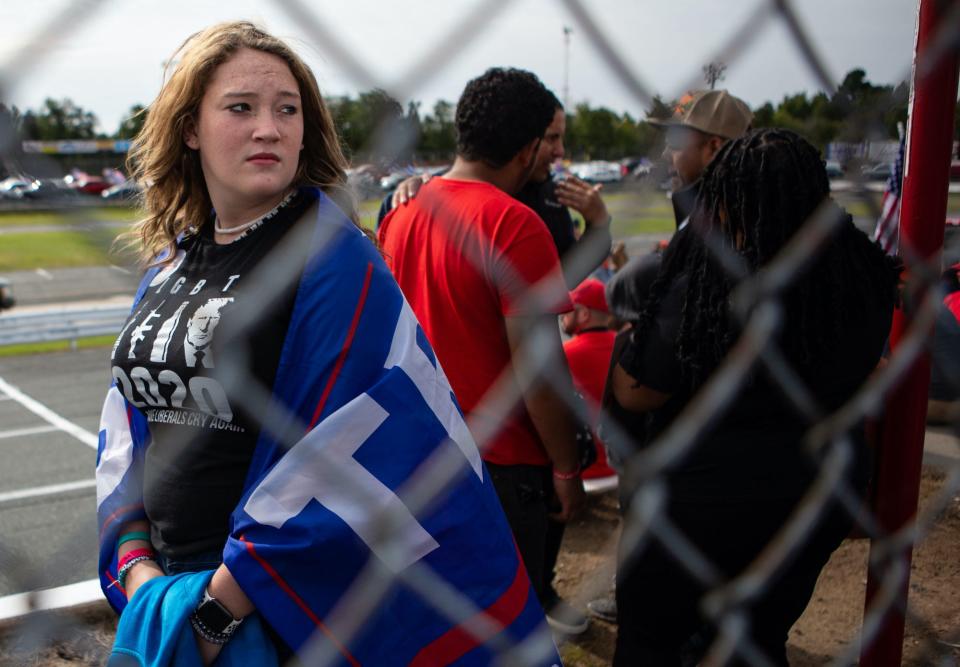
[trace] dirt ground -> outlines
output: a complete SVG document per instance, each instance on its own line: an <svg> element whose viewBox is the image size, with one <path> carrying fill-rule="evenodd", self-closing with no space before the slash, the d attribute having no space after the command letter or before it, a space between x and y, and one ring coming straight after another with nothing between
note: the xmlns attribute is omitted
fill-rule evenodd
<svg viewBox="0 0 960 667"><path fill-rule="evenodd" d="M903 664L913 666L960 664L960 495L953 494L914 553ZM809 607L792 631L788 651L791 664L798 667L830 664L857 640L862 621L868 547L867 540L848 540L837 550L821 576ZM97 605L69 614L46 616L0 628L0 667L42 666L65 667L104 665L112 640L116 619L104 606ZM609 593L619 524L615 495L611 493L591 498L586 513L568 529L555 583L562 595L582 606L589 600ZM594 619L586 633L560 646L567 667L598 667L611 664L616 627ZM930 468L924 470L921 491L921 513L930 507L946 480L942 473Z"/></svg>
<svg viewBox="0 0 960 667"><path fill-rule="evenodd" d="M954 494L913 553L908 604L909 609L902 664L911 666L960 665L960 495ZM809 606L792 631L788 645L788 657L793 667L810 667L834 663L859 640L867 578L869 543L866 539L846 540L835 553L822 573ZM619 521L614 494L591 499L588 513L568 531L558 568L557 588L562 595L584 607L586 601L608 593L603 582L610 583ZM564 662L569 667L599 667L611 663L616 630L615 625L592 619L587 632L561 646ZM921 517L934 501L942 505L938 494L945 482L944 473L925 467L922 480L920 506ZM859 651L854 649L852 656L855 664Z"/></svg>

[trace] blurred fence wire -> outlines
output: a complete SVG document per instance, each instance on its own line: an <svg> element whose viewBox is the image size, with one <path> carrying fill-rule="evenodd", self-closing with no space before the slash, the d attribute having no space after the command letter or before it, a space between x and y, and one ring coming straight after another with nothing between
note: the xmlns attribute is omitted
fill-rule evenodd
<svg viewBox="0 0 960 667"><path fill-rule="evenodd" d="M896 608L921 628L931 622L909 606L905 610L898 594L910 572L900 554L923 540L936 517L943 512L960 489L960 466L952 463L944 485L917 521L888 533L870 509L862 506L842 474L854 454L846 431L863 418L877 417L892 389L927 348L928 336L941 303L939 256L919 257L908 246L902 249L910 269L904 293L911 296L911 322L889 360L843 407L828 414L799 379L776 344L776 331L783 326L782 294L830 239L839 221L826 207L816 213L770 265L752 279L739 269L735 257L717 257L741 286L734 291L733 309L742 322L742 333L725 360L669 428L649 448L627 446L615 453L625 463L620 483L633 495L629 512L623 517L622 552L625 566L652 543L660 544L696 579L711 589L701 608L719 629L704 664L722 664L735 657L753 666L772 663L750 639L749 618L743 612L806 541L830 502L841 504L874 544L872 568L881 588L862 620L862 643L871 643L885 614ZM792 516L746 571L729 581L668 517L665 471L690 451L703 431L721 415L751 371L763 366L810 423L807 439L811 460L819 461L819 475ZM418 594L440 613L495 650L505 665L535 663L551 651L551 637L545 632L520 645L497 633L495 623L424 564L396 572L373 559L324 622L341 643L348 645L391 589L399 584ZM304 0L275 0L274 4L301 28L308 41L361 87L381 87L403 101L413 95L472 42L486 38L493 20L510 8L509 0L477 0L452 30L435 37L407 73L390 82L353 56L334 23ZM752 44L776 23L784 27L822 91L834 91L838 84L827 66L826 47L800 23L791 0L758 0L745 21L704 62L721 61L733 70ZM42 66L56 40L108 8L109 2L74 1L50 17L30 42L0 66L0 98L33 68ZM653 94L642 74L642 66L624 57L605 33L593 7L580 0L557 0L557 10L563 10L640 108L649 108ZM228 392L267 429L289 430L289 420L269 408L270 387L258 386L249 366L248 350L238 349L222 359L221 370ZM456 481L465 464L454 448L440 449L407 480L400 494L411 513L418 517ZM281 244L262 266L250 304L269 303L297 280L297 264L284 260L304 239L298 235ZM957 59L960 3L946 2L940 30L915 74L922 79L943 59ZM0 572L16 590L34 590L45 559L28 558L0 544ZM532 330L527 339L529 365L517 370L520 389L555 374L543 349L546 333ZM418 139L410 130L393 126L377 134L368 152L389 162L408 151ZM22 621L20 639L38 647L64 635L63 618L44 616ZM522 398L514 382L497 381L483 399L484 412L508 415ZM923 647L922 664L952 664L947 646L960 644L960 619L954 619L947 635ZM331 665L341 659L336 646L319 632L302 657L304 665ZM247 308L231 324L237 339L257 323L261 311ZM856 173L852 191L875 217L877 201ZM487 424L469 424L481 451L494 434ZM679 82L675 97L702 84L699 70ZM833 664L850 664L860 649L856 636ZM387 546L398 537L391 532L391 517L384 516L377 532ZM658 186L648 179L628 182L622 187L649 194ZM0 145L10 152L18 139L9 126ZM631 434L623 432L613 440L630 444ZM83 218L87 213L66 208L65 214ZM602 590L607 584L594 581L583 585ZM583 411L583 405L571 400L570 410ZM531 285L530 300L543 298ZM905 78L911 63L904 63Z"/></svg>

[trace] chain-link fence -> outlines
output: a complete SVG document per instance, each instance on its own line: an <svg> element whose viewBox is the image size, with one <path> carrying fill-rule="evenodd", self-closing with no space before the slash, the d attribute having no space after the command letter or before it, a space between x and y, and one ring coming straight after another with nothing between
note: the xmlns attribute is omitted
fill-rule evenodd
<svg viewBox="0 0 960 667"><path fill-rule="evenodd" d="M889 401L926 352L930 331L943 307L940 255L901 236L900 252L908 268L902 290L904 312L887 361L837 409L826 410L821 397L812 392L777 341L785 322L784 299L803 272L834 238L843 220L832 207L821 207L760 273L746 271L738 254L706 239L715 261L725 269L732 284L730 308L741 332L722 362L653 443L638 443L638 433L611 420L604 433L613 458L621 461L620 491L625 502L620 549L621 574L653 547L669 555L696 584L710 591L699 604L706 623L715 629L703 649L703 664L725 664L736 659L755 666L774 662L752 639L750 606L769 592L825 518L828 506L839 506L871 541L871 598L864 614L859 642L851 636L834 657L834 664L849 664L876 642L900 631L888 624L890 615L905 614L914 627L944 628L943 619L931 619L913 607L903 607L911 547L923 541L937 519L951 508L960 485L960 464L955 452L944 459L946 478L915 521L898 521L882 514L883 501L864 506L846 473L856 454L849 430L866 417L884 424L880 457L913 444L890 441L893 422L916 422L918 401ZM808 460L818 465L812 484L769 543L759 550L747 569L730 578L672 519L668 473L698 445L758 368L763 370L809 424L804 440ZM423 562L392 569L372 557L300 654L302 664L340 664L344 653L397 585L413 592L445 619L496 653L503 664L539 664L554 648L546 631L519 643L499 632L495 622ZM489 25L510 3L500 0L478 2L402 76L390 83L354 57L338 31L316 8L298 0L276 0L275 5L299 25L311 43L362 87L381 87L400 100L409 99L469 42L483 40ZM762 0L716 53L705 54L704 62L721 62L734 70L753 42L774 24L784 26L823 91L836 90L816 36L805 32L789 0ZM507 418L530 388L542 381L563 383L549 353L556 331L530 329L518 354L526 363L504 370L477 408ZM226 336L235 341L261 324L263 305L276 301L299 281L301 265L288 259L310 243L307 229L282 241L266 260L244 303L259 305L233 311ZM248 350L240 344L219 360L221 378L231 399L269 431L290 434L292 416L272 409L271 391L253 376ZM16 592L40 589L46 568L70 568L76 545L90 545L88 523L55 540L57 554L44 553L44 541L26 553L0 542L3 580ZM439 448L399 486L405 509L416 519L430 511L457 482L467 465L458 448ZM642 109L652 106L653 94L641 75L643 67L624 58L608 39L589 6L577 0L557 2ZM82 21L95 21L102 2L72 2L0 70L0 94L50 56L47 47L55 35L76 29ZM940 15L928 47L914 69L916 90L947 66L955 68L960 27L960 3L932 1ZM40 655L44 647L83 627L80 620L40 612L15 620L3 637L15 656ZM947 621L947 633L932 630L914 656L915 664L956 664L960 639L960 619ZM897 498L909 517L917 497L919 449L913 466L878 479L875 492ZM401 127L377 132L366 152L390 162L417 141ZM844 203L865 210L864 221L880 217L877 192L853 169ZM67 205L59 214L86 228L85 242L102 249L117 230L105 230L88 208ZM391 527L395 514L372 517L379 553L402 548L404 537ZM942 166L912 145L910 155L919 157L906 178L925 179ZM623 183L622 191L644 197L659 196L657 176ZM497 433L496 424L467 420L480 451ZM608 572L584 577L583 589L602 592L609 585ZM703 84L699 70L672 91L676 98ZM10 157L18 138L10 132L0 138L0 148ZM545 310L544 295L532 286L527 301ZM569 408L587 422L583 404L571 400ZM949 98L951 116L957 87L955 73ZM870 664L884 664L890 655L873 655ZM588 258L573 272L589 273ZM942 227L942 217L922 224ZM931 363L946 367L948 361L934 357Z"/></svg>

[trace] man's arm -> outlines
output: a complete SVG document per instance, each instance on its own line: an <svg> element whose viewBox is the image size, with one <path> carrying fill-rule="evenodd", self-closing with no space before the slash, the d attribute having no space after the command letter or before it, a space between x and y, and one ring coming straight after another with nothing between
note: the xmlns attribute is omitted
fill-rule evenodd
<svg viewBox="0 0 960 667"><path fill-rule="evenodd" d="M565 522L578 510L584 499L582 480L577 475L568 480L561 477L579 470L578 449L575 436L575 423L568 403L563 397L573 397L572 380L562 348L555 315L543 314L534 316L510 316L505 318L507 336L511 349L513 367L522 390L524 403L556 473L553 477L554 488L561 503L561 512L556 518ZM538 372L537 361L545 354L544 368Z"/></svg>

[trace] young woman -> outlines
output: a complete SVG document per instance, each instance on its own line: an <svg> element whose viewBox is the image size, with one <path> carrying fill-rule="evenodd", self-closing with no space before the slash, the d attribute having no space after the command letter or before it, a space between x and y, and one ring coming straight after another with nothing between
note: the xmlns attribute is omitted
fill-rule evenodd
<svg viewBox="0 0 960 667"><path fill-rule="evenodd" d="M826 415L847 401L877 366L889 328L896 294L897 271L893 263L829 200L829 184L818 151L797 134L768 128L729 142L708 166L689 229L679 233L666 252L628 344L613 369L612 389L620 408L647 415L639 433L642 445L653 445L703 387L737 341L743 327L731 299L741 281L720 264L720 253L742 268L748 281L766 268L813 215L835 215L840 222L832 235L783 290L769 297L781 307L782 323L771 341ZM662 472L668 489L667 518L727 581L741 574L788 520L822 469L825 453L806 450L803 442L812 424L766 369L756 362L723 411L704 428L692 449ZM675 551L652 539L636 559L625 560L617 579L619 626L615 664L679 665L693 635L705 638L702 601L709 588L682 566ZM852 519L832 502L811 533L762 590L725 612L744 613L749 625L742 645L761 651L774 664L786 664L785 645L788 631L805 608L822 567L850 529ZM856 491L863 490L868 469L862 426L849 433L849 460L840 477Z"/></svg>
<svg viewBox="0 0 960 667"><path fill-rule="evenodd" d="M420 660L429 665L489 653L483 641L504 631L511 640L523 639L544 623L489 480L442 370L378 252L358 228L345 183L345 162L333 124L311 71L284 43L246 22L215 25L191 37L174 56L175 67L152 106L129 159L135 179L145 184L146 217L137 230L148 267L133 310L112 351L113 386L105 402L97 467L101 581L116 610L127 608L118 635L140 654L161 650L136 635L157 632L155 620L179 609L173 631L193 632L204 663L212 661L252 613L262 620L282 657L325 641L349 663L385 664ZM483 635L460 628L466 616L441 612L411 589L389 584L373 602L348 593L386 573L398 574L426 565L426 573L440 578L494 621ZM421 486L434 466L446 467L448 478L424 498ZM171 574L204 571L203 587L186 589ZM544 661L556 658L552 646L544 647Z"/></svg>

